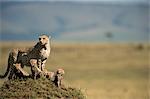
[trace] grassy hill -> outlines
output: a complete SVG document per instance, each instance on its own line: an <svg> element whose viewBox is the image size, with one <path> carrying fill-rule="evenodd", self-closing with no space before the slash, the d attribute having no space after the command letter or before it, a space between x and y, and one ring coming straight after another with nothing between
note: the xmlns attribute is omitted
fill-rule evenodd
<svg viewBox="0 0 150 99"><path fill-rule="evenodd" d="M37 80L30 79L24 80L14 80L6 81L0 89L0 94L2 99L4 98L4 99L8 98L15 99L17 98L22 99L38 99L36 98L45 99L56 99L60 98L67 99L65 98L74 99L84 99L85 97L80 90L76 89L77 88L66 87L64 86L61 88L56 87L50 80L43 78L41 78Z"/></svg>

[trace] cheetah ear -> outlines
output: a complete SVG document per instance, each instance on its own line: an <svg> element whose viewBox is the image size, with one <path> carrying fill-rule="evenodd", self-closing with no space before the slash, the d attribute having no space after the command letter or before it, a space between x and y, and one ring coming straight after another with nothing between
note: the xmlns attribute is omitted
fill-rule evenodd
<svg viewBox="0 0 150 99"><path fill-rule="evenodd" d="M43 35L47 36L50 40L51 39L51 35L46 34L42 33L37 33L35 34L39 36L38 37L42 36Z"/></svg>
<svg viewBox="0 0 150 99"><path fill-rule="evenodd" d="M45 34L49 39L51 39L51 35Z"/></svg>
<svg viewBox="0 0 150 99"><path fill-rule="evenodd" d="M50 39L51 39L51 35L46 34L42 34L48 37Z"/></svg>

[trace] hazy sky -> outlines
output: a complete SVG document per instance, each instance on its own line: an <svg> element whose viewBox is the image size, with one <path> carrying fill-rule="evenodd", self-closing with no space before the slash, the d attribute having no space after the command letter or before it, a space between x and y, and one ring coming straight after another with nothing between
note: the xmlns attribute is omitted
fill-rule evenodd
<svg viewBox="0 0 150 99"><path fill-rule="evenodd" d="M146 0L105 0L106 1L113 1L113 2L107 4L100 2L88 2L85 0L81 0L86 2L42 2L44 1L37 2L33 2L25 0L27 2L0 2L1 6L0 11L1 11L0 16L0 20L1 40L14 40L19 38L22 39L35 39L36 35L41 34L39 33L44 33L52 35L55 39L59 40L90 41L106 41L107 39L105 34L108 32L112 32L114 35L114 41L148 41L149 28L148 23L149 18L148 5L146 4ZM127 2L127 1L132 2L127 4L123 2ZM122 2L122 3L117 3L119 2L113 3L116 1ZM103 1L101 0L94 0L97 1ZM51 0L49 1L55 1ZM9 1L11 0L6 0Z"/></svg>
<svg viewBox="0 0 150 99"><path fill-rule="evenodd" d="M96 2L100 1L107 2L117 2L115 1L120 2L148 2L148 0L1 0L2 1L77 1L81 2L81 1L85 2L89 1L87 2L95 2L96 1Z"/></svg>

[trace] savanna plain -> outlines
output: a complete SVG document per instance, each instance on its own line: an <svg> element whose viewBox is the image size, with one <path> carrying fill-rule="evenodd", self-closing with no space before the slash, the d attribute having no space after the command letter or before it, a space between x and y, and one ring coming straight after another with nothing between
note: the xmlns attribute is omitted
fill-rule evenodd
<svg viewBox="0 0 150 99"><path fill-rule="evenodd" d="M149 94L150 94L148 90L149 88L149 63L150 61L148 57L150 49L150 46L147 44L132 44L126 43L122 44L102 43L85 43L87 44L81 43L52 43L51 48L51 54L46 64L46 69L50 71L54 71L58 68L63 68L65 71L64 79L63 83L67 86L72 86L81 89L84 94L85 94L87 99L149 99ZM4 74L5 70L6 70L8 54L12 48L18 48L34 46L35 42L0 42L0 74ZM3 82L7 79L0 79L0 86L2 86ZM29 71L30 69L26 67L25 70Z"/></svg>

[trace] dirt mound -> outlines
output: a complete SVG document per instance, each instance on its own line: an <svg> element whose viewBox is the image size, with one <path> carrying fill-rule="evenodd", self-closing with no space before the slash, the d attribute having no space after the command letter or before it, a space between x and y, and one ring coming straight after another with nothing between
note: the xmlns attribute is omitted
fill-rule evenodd
<svg viewBox="0 0 150 99"><path fill-rule="evenodd" d="M79 89L69 87L65 87L59 88L54 85L51 81L45 78L40 78L36 80L31 79L23 80L17 80L19 79L14 80L6 81L0 89L0 94L2 99L8 98L15 99L17 98L22 99L38 99L36 98L45 99L60 99L58 98L64 99L68 98L75 99L85 99L85 97Z"/></svg>

